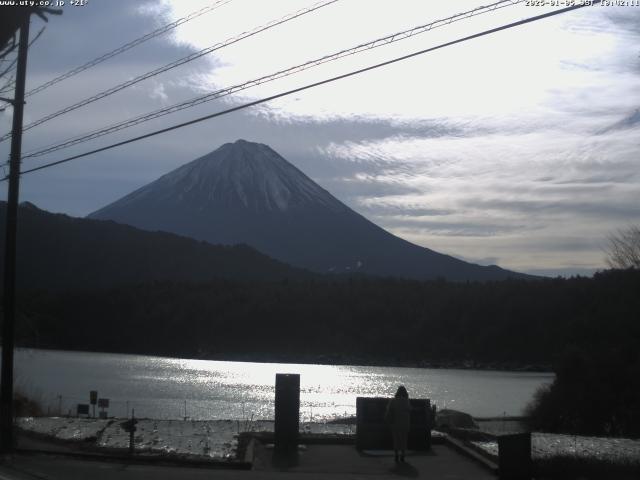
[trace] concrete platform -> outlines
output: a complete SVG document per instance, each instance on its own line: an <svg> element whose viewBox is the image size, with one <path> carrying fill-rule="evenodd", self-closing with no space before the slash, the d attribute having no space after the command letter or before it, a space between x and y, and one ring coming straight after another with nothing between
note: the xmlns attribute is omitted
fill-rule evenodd
<svg viewBox="0 0 640 480"><path fill-rule="evenodd" d="M434 445L429 452L410 452L403 463L396 464L392 451L370 451L358 452L353 445L307 445L300 450L295 464L286 465L279 461L274 461L272 448L257 444L254 451L254 464L253 471L274 474L278 472L297 475L308 474L318 475L322 478L333 479L367 476L373 478L394 478L398 476L431 479L475 479L480 480L498 478L491 471L446 445Z"/></svg>
<svg viewBox="0 0 640 480"><path fill-rule="evenodd" d="M286 480L299 478L305 480L351 480L362 479L381 480L402 477L436 480L481 480L498 478L488 470L445 445L437 445L428 453L414 453L408 456L405 464L395 464L391 452L371 452L359 453L351 445L312 445L300 452L297 465L287 466L275 465L272 460L272 450L267 448L256 451L256 462L252 471L203 468L196 468L188 466L144 464L130 464L118 461L83 460L62 455L22 454L3 458L0 464L0 480L87 480L109 480L113 479L136 480L171 480L175 479L192 480L211 478L222 480Z"/></svg>

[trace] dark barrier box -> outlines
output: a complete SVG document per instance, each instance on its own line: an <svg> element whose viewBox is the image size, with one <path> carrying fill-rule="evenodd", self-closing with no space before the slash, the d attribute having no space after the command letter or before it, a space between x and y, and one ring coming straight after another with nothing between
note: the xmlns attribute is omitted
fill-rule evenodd
<svg viewBox="0 0 640 480"><path fill-rule="evenodd" d="M385 413L391 398L378 398L358 397L356 401L357 428L356 435L356 447L360 450L371 449L376 450L380 449L385 450L393 449L392 433L389 426L385 421ZM431 429L433 425L432 412L429 399L410 399L410 428L408 438L408 450L428 450L431 446Z"/></svg>
<svg viewBox="0 0 640 480"><path fill-rule="evenodd" d="M532 471L531 452L531 433L518 433L498 436L499 468L499 476L500 480L530 480Z"/></svg>
<svg viewBox="0 0 640 480"><path fill-rule="evenodd" d="M274 427L275 447L275 453L280 456L286 456L295 455L297 451L299 427L300 385L300 374L276 374L275 395L275 423Z"/></svg>

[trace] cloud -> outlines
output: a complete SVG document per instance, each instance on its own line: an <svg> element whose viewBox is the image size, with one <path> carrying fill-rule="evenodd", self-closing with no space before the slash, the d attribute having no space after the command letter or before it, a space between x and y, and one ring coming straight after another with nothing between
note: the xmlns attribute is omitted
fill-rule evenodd
<svg viewBox="0 0 640 480"><path fill-rule="evenodd" d="M640 104L638 43L640 8L589 8L455 47L361 76L309 91L24 177L20 197L44 208L82 216L175 168L239 137L268 144L345 203L387 229L418 244L452 255L527 271L590 271L604 266L601 239L622 224L639 223L640 173L637 167L638 125L633 114ZM342 2L175 70L25 133L24 151L171 104L361 42L481 4L472 0L463 2L406 2L402 7L379 3L367 9L367 20L354 27L351 20L363 12L358 3ZM27 122L127 79L304 6L299 1L266 2L248 10L232 2L166 36L151 41L29 99L26 110ZM66 8L63 16L52 19L42 39L30 53L28 89L205 4L196 2L105 2L95 1L88 9ZM458 24L258 88L188 110L37 160L25 160L26 168L211 113L253 99L413 51L506 21L531 15L531 9L505 10L501 13ZM10 115L0 116L1 129L10 129ZM8 155L6 142L0 145L0 155Z"/></svg>
<svg viewBox="0 0 640 480"><path fill-rule="evenodd" d="M636 110L623 118L619 121L595 133L602 134L611 132L617 130L624 130L633 128L640 125L640 109L636 109Z"/></svg>
<svg viewBox="0 0 640 480"><path fill-rule="evenodd" d="M617 204L609 202L603 203L593 196L591 201L578 202L569 200L561 202L551 202L542 200L530 201L513 201L479 199L469 200L469 205L476 209L516 212L523 215L534 216L543 215L546 219L550 216L560 216L566 218L587 217L596 220L602 218L623 220L635 217L640 217L640 206L629 203L621 203Z"/></svg>
<svg viewBox="0 0 640 480"><path fill-rule="evenodd" d="M452 237L471 237L475 238L490 237L494 237L505 233L509 233L526 228L522 225L504 224L506 225L494 224L487 222L481 222L473 223L469 221L436 221L419 217L407 216L401 217L385 217L381 219L386 227L391 229L395 232L401 232L405 235L417 236L423 234L427 234L431 236Z"/></svg>

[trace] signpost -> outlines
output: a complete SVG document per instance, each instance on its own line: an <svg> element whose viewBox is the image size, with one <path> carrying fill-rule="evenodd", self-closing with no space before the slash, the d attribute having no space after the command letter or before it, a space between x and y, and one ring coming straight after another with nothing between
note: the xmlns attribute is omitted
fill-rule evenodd
<svg viewBox="0 0 640 480"><path fill-rule="evenodd" d="M102 420L107 418L107 414L106 409L108 409L109 405L109 399L105 398L102 398L98 399L98 406L100 409L99 416Z"/></svg>
<svg viewBox="0 0 640 480"><path fill-rule="evenodd" d="M92 415L95 419L95 408L97 403L98 397L98 392L96 391L90 391L90 404L92 405L93 409L93 415Z"/></svg>

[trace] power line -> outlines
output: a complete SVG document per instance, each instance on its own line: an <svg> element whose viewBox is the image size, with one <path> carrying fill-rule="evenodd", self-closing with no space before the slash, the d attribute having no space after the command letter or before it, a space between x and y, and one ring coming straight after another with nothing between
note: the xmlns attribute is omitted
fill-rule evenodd
<svg viewBox="0 0 640 480"><path fill-rule="evenodd" d="M113 94L147 79L192 61L210 53L240 41L314 11L334 3L339 0L325 0L310 7L302 9L249 31L236 36L194 53L115 86L58 111L37 120L23 127L23 132L41 124ZM8 133L0 137L0 142L5 140L12 135Z"/></svg>
<svg viewBox="0 0 640 480"><path fill-rule="evenodd" d="M4 85L0 87L0 96L8 92L13 89L16 84L16 80L15 75L11 74L8 78ZM6 70L0 73L0 78L16 69L17 69L16 64L18 57L16 57ZM28 49L38 40L45 30L46 26L43 26L40 30L35 36L28 44ZM1 101L8 103L12 103L12 101L4 98L0 98ZM0 107L0 112L4 111L7 107Z"/></svg>
<svg viewBox="0 0 640 480"><path fill-rule="evenodd" d="M149 40L165 33L183 24L212 11L233 0L219 0L213 4L196 11L171 23L167 24L117 48L100 56L57 77L33 89L26 93L27 97L43 91L47 88L97 65L115 56L133 48Z"/></svg>
<svg viewBox="0 0 640 480"><path fill-rule="evenodd" d="M17 55L14 59L4 71L0 72L0 78L16 69L16 66L18 58ZM46 27L47 26L43 26L40 30L35 36L28 44L28 47L30 47L37 41L44 31ZM4 89L6 87L3 87L3 91Z"/></svg>
<svg viewBox="0 0 640 480"><path fill-rule="evenodd" d="M237 111L319 86L340 80L389 65L441 49L508 29L530 23L588 6L587 4L580 4L517 21L487 30L402 56L383 62L323 80L244 104L152 132L90 151L23 171L23 174L34 172L65 163L94 154L158 135ZM598 5L602 0L593 0L592 5ZM7 176L1 180L7 180Z"/></svg>
<svg viewBox="0 0 640 480"><path fill-rule="evenodd" d="M105 135L149 121L153 119L189 108L256 86L295 74L313 67L317 66L365 51L399 41L455 22L519 3L526 0L502 0L487 6L483 6L406 30L389 35L346 49L255 79L230 87L213 92L120 122L88 133L80 136L73 137L63 141L26 154L23 159L41 156L65 148L98 138Z"/></svg>
<svg viewBox="0 0 640 480"><path fill-rule="evenodd" d="M14 85L15 85L15 76L11 75L7 80L4 85L0 87L0 94L3 94L12 90Z"/></svg>
<svg viewBox="0 0 640 480"><path fill-rule="evenodd" d="M30 47L38 40L45 30L46 29L46 25L39 30L39 31L30 42L29 41L28 47Z"/></svg>
<svg viewBox="0 0 640 480"><path fill-rule="evenodd" d="M16 40L16 36L14 32L12 39L8 40L6 45L0 50L0 59L4 59L6 56L17 48L18 44Z"/></svg>
<svg viewBox="0 0 640 480"><path fill-rule="evenodd" d="M4 71L0 72L0 77L2 77L13 71L16 68L17 56L6 68Z"/></svg>

